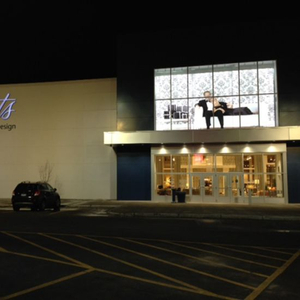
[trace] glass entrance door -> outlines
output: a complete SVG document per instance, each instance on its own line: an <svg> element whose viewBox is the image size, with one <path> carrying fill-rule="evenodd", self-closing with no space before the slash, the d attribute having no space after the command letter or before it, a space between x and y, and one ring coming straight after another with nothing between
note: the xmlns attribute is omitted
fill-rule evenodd
<svg viewBox="0 0 300 300"><path fill-rule="evenodd" d="M231 202L236 203L243 203L244 201L244 184L243 180L244 178L242 173L238 173L236 174L230 174L231 186L230 188L231 192Z"/></svg>
<svg viewBox="0 0 300 300"><path fill-rule="evenodd" d="M206 174L203 176L202 187L203 192L202 194L204 198L205 201L208 202L214 201L215 193L215 178L214 174Z"/></svg>
<svg viewBox="0 0 300 300"><path fill-rule="evenodd" d="M218 174L216 175L217 179L217 189L216 202L230 202L230 178L229 174Z"/></svg>
<svg viewBox="0 0 300 300"><path fill-rule="evenodd" d="M200 174L195 174L191 176L191 185L190 183L191 191L190 190L191 197L191 201L194 202L211 202L215 201L215 178L214 174L202 173Z"/></svg>
<svg viewBox="0 0 300 300"><path fill-rule="evenodd" d="M244 203L243 190L243 178L242 173L201 173L199 174L195 174L191 176L191 183L190 185L191 189L190 193L192 202L208 202L231 203Z"/></svg>

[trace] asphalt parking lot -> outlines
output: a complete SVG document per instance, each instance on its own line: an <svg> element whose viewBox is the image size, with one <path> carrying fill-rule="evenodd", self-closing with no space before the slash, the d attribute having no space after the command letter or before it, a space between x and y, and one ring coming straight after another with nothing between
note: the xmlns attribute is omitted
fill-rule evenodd
<svg viewBox="0 0 300 300"><path fill-rule="evenodd" d="M265 287L275 280L289 267L294 264L299 256L299 249L279 249L281 248L218 244L195 242L100 236L94 235L27 232L16 232L0 231L1 284L0 295L1 299L64 299L68 298L77 299L140 299L144 298L161 299L168 297L175 299L255 299L264 291Z"/></svg>
<svg viewBox="0 0 300 300"><path fill-rule="evenodd" d="M298 208L281 210L281 208L253 207L250 213L243 207L207 206L175 206L171 205L151 206L147 204L89 203L78 202L62 206L61 211L47 210L43 212L31 212L28 208L15 213L9 205L0 206L0 299L140 299L267 299L297 299L300 293L298 281L300 266L300 227L298 219ZM196 207L201 214L190 215ZM243 217L233 218L238 212ZM174 211L166 215L170 208ZM257 219L254 213L260 214ZM129 210L135 213L128 214Z"/></svg>

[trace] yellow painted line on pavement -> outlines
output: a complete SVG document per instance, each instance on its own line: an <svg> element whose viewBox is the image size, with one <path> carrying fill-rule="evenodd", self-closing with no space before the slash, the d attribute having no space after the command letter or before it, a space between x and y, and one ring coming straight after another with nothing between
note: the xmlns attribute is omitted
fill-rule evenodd
<svg viewBox="0 0 300 300"><path fill-rule="evenodd" d="M213 262L212 261L187 254L164 248L141 242L136 241L132 239L127 239L127 240L133 242L142 244L143 245L152 248L179 255L197 260L208 263L207 262L211 263ZM218 262L214 262L213 264L217 266L219 266L230 269L235 271L242 272L248 274L254 275L260 277L266 278L269 276L264 274L263 274L246 270L240 268L234 267L224 264ZM168 241L160 240L160 242L171 244L178 246L183 246L181 247L189 248L189 246L186 246L175 243ZM126 240L126 239L122 238L118 239ZM197 249L199 248L194 248Z"/></svg>
<svg viewBox="0 0 300 300"><path fill-rule="evenodd" d="M244 269L231 266L222 263L216 262L214 262L215 265L219 266L236 271L244 273L253 275L264 278L268 278L268 275L263 274L256 272L249 271ZM211 261L206 259L197 257L179 252L173 251L169 249L161 248L159 249L162 250L177 254L183 256L195 259L201 261L208 263L207 262L211 263ZM142 241L160 242L167 243L173 243L170 241L166 240L154 239L134 238L127 238L128 240L135 241L137 240ZM105 236L89 235L89 237L99 238L112 239L125 239L122 237L115 237ZM178 246L184 247L184 245L178 244ZM188 243L195 243L193 242L186 242ZM272 266L272 268L277 268L274 266ZM152 245L151 245L153 247L157 247ZM196 248L194 248L198 250L200 249ZM179 241L176 242L180 243ZM186 243L185 242L181 242L184 243Z"/></svg>
<svg viewBox="0 0 300 300"><path fill-rule="evenodd" d="M199 289L197 290L179 286L151 280L133 276L125 274L95 268L94 271L107 274L112 275L123 278L139 281L145 283L151 284L164 287L178 290L196 294L203 295L219 299L232 300L237 300L237 299L225 296L219 295L212 293L206 294L203 290Z"/></svg>
<svg viewBox="0 0 300 300"><path fill-rule="evenodd" d="M185 248L195 250L206 253L213 254L217 256L219 256L243 262L251 264L253 264L269 268L276 269L279 267L267 264L257 262L240 258L235 257L212 251L205 250L197 247L194 247L181 244L168 241L164 241L167 243L171 244Z"/></svg>
<svg viewBox="0 0 300 300"><path fill-rule="evenodd" d="M300 257L300 251L299 251L293 255L284 265L280 267L270 276L256 289L248 296L244 299L247 300L253 300L257 298L270 284L284 272L285 272L288 267L299 257Z"/></svg>
<svg viewBox="0 0 300 300"><path fill-rule="evenodd" d="M234 281L205 272L195 269L191 268L178 264L168 261L152 256L139 252L126 248L113 244L102 241L79 235L79 237L102 244L122 250L128 252L153 260L166 264L195 273L208 277L221 281L238 286L248 289L250 289L254 290L256 288L239 282ZM135 243L135 241L134 241L121 238L120 239L131 242Z"/></svg>
<svg viewBox="0 0 300 300"><path fill-rule="evenodd" d="M80 268L85 268L86 270L86 267L82 265L79 265L74 263L63 261L53 259L39 256L22 253L10 251L6 250L2 248L0 248L0 252L4 252L5 253L22 257L29 258L33 259L46 261L49 262L60 264L77 267Z"/></svg>
<svg viewBox="0 0 300 300"><path fill-rule="evenodd" d="M223 296L218 295L195 286L187 283L168 276L154 271L140 266L123 260L117 258L98 251L91 249L81 245L77 244L51 236L47 234L40 234L51 239L76 247L95 254L106 258L126 265L134 268L151 274L156 276L186 287L190 289L193 289L200 292L205 295L214 297L218 296L223 297Z"/></svg>
<svg viewBox="0 0 300 300"><path fill-rule="evenodd" d="M205 290L198 290L177 286L179 285L173 285L165 283L137 277L129 275L97 268L88 268L85 272L78 273L56 280L47 283L28 289L12 294L0 299L10 299L30 293L40 289L66 281L85 274L94 271L119 277L142 282L155 285L187 292L202 295L204 295L220 299L231 300L236 300L236 299L212 293L207 294ZM41 260L73 266L75 267L86 268L85 266L57 260L26 254L9 251L0 246L0 252L19 256L23 257L36 259Z"/></svg>
<svg viewBox="0 0 300 300"><path fill-rule="evenodd" d="M171 253L186 257L197 260L203 262L207 263L207 262L211 264L212 262L213 261L209 260L195 256L190 255L185 253L179 252L165 248L152 245L144 243L142 243L145 246ZM221 263L217 262L213 262L214 265L229 269L231 270L240 272L253 275L260 277L266 278L269 276L267 275L255 272L253 272L240 268L234 267ZM132 242L141 243L141 242L136 241L132 239L129 239L119 238L117 239L127 240ZM168 241L160 240L160 242L168 243L172 244L172 242Z"/></svg>
<svg viewBox="0 0 300 300"><path fill-rule="evenodd" d="M263 258L267 258L269 259L276 260L284 262L287 260L279 258L278 258L265 255L255 253L251 252L245 251L234 249L228 247L217 245L216 245L209 243L202 243L202 245L207 245L216 248L227 250L234 252L255 256Z"/></svg>
<svg viewBox="0 0 300 300"><path fill-rule="evenodd" d="M155 285L187 292L202 295L204 295L220 299L231 300L236 300L236 299L224 296L211 293L207 294L204 290L197 290L179 286L151 280L133 276L116 272L106 270L97 268L88 268L87 270L82 272L67 276L47 283L12 294L1 298L3 300L10 299L27 294L34 292L40 289L48 287L74 278L88 273L93 271L110 275L128 279ZM57 261L52 259L46 259L42 257L7 251L1 247L0 250L1 252L11 254L18 255L30 258L39 259L48 261L56 263L60 263L77 267L84 267L79 265L61 261Z"/></svg>
<svg viewBox="0 0 300 300"><path fill-rule="evenodd" d="M295 254L293 253L299 249L296 248L291 248L273 247L266 246L266 247L261 246L257 246L234 244L220 244L216 243L216 245L231 247L248 248L246 249L253 248L271 249L289 251L293 251L290 253L285 252L291 255ZM189 241L178 241L174 240L173 242L183 243L188 244L203 244L203 242Z"/></svg>
<svg viewBox="0 0 300 300"><path fill-rule="evenodd" d="M12 299L17 297L22 296L26 294L31 293L44 288L72 279L77 277L82 276L94 271L93 269L87 269L89 270L85 270L78 273L73 274L45 283L28 289L14 293L10 295L2 297L1 300L5 300Z"/></svg>
<svg viewBox="0 0 300 300"><path fill-rule="evenodd" d="M252 248L260 250L263 250L267 252L272 252L280 254L282 254L291 256L295 253L283 251L277 250L273 248L265 247L259 247L255 246L257 247L252 247Z"/></svg>
<svg viewBox="0 0 300 300"><path fill-rule="evenodd" d="M62 258L63 258L76 264L85 268L92 268L92 267L86 264L74 259L62 254L55 251L42 246L32 242L26 239L22 238L10 233L2 231L1 233L5 234L11 237L26 243L50 253Z"/></svg>

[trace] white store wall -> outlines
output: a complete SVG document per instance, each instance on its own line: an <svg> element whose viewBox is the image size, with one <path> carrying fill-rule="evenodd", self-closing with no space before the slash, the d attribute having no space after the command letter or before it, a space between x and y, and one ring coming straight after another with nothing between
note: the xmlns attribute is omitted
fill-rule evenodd
<svg viewBox="0 0 300 300"><path fill-rule="evenodd" d="M7 124L16 125L16 128L10 131L3 126L0 130L0 198L10 198L13 190L17 183L27 180L33 181L40 180L39 168L48 161L53 167L52 177L50 181L51 185L57 188L62 198L69 199L116 199L116 157L112 148L104 145L103 140L103 131L116 130L116 78L111 79L100 79L73 81L26 84L0 85L0 99L4 99L9 92L11 99L16 99L11 116L7 121L0 118L0 126Z"/></svg>

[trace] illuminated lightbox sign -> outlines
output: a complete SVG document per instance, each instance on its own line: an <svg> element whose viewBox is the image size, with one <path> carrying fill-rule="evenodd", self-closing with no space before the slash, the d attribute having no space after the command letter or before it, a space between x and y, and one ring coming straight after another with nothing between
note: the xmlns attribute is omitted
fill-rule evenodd
<svg viewBox="0 0 300 300"><path fill-rule="evenodd" d="M204 155L200 154L194 154L193 156L192 163L195 167L195 165L200 165L204 163L205 159L204 161Z"/></svg>
<svg viewBox="0 0 300 300"><path fill-rule="evenodd" d="M156 69L154 73L155 85L155 130L185 130L206 129L210 124L210 128L231 128L254 127L272 127L277 126L277 98L276 61L259 61L257 62L249 62L213 65Z"/></svg>

